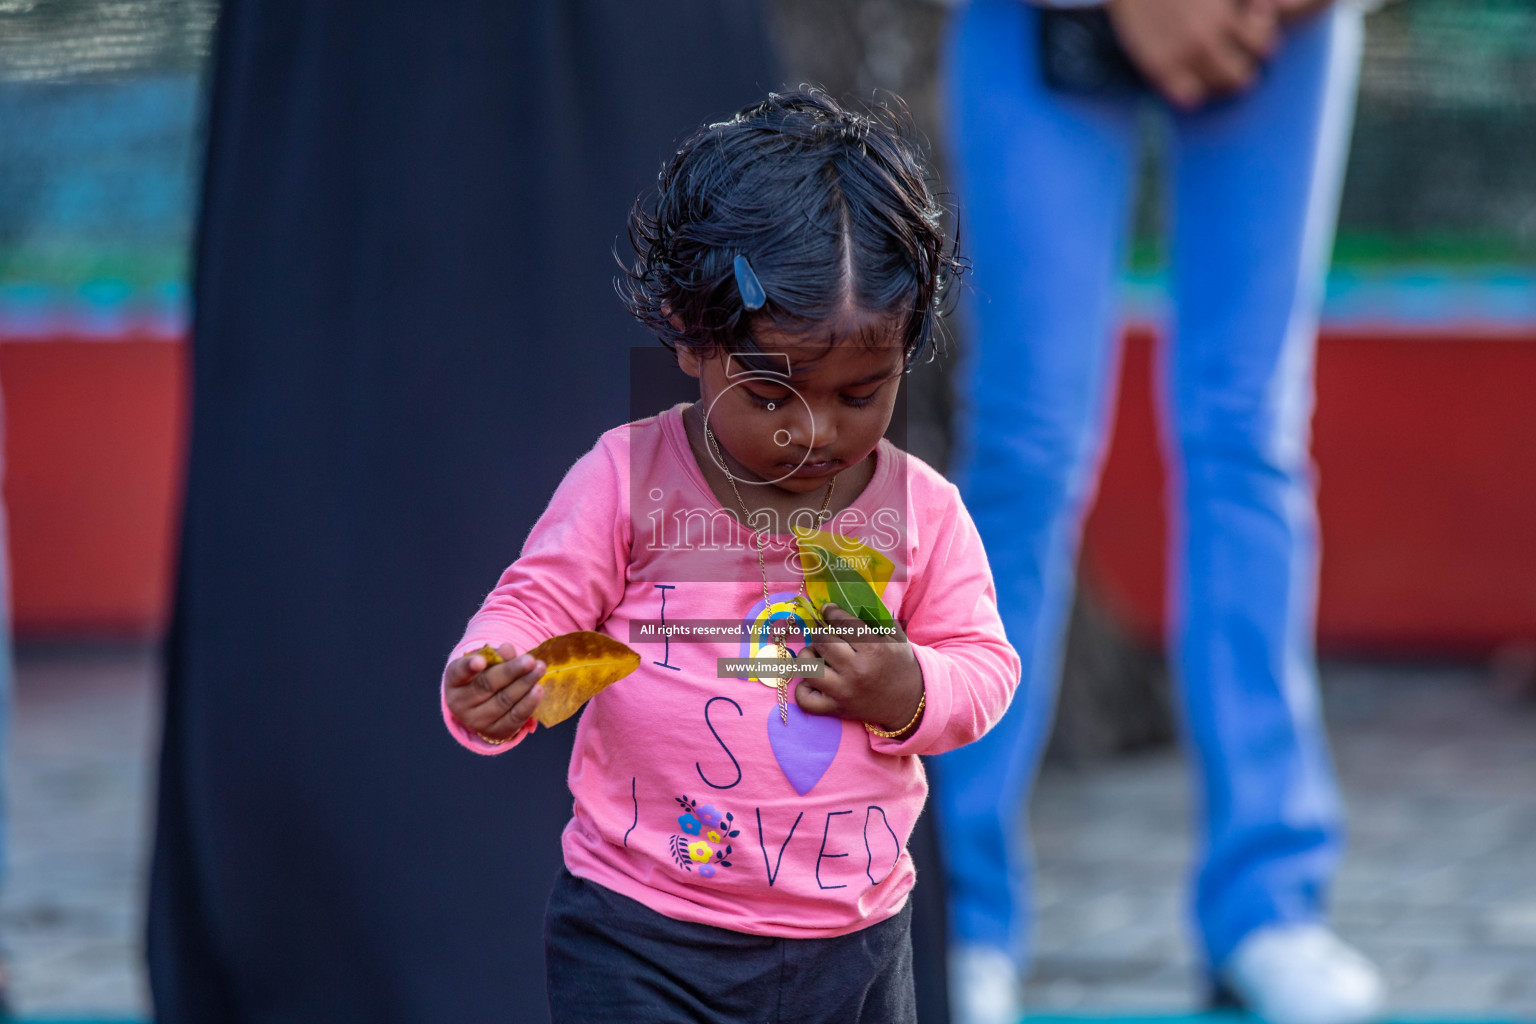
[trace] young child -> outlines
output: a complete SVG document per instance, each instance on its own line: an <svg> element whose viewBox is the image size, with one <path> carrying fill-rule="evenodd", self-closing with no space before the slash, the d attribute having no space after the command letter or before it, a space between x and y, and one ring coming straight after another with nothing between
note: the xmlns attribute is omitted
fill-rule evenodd
<svg viewBox="0 0 1536 1024"><path fill-rule="evenodd" d="M569 471L521 551L470 622L443 674L443 719L460 743L479 754L504 754L533 729L545 666L523 653L556 634L595 629L640 651L641 667L593 697L580 715L568 778L575 805L562 839L565 865L546 910L549 995L553 1020L915 1022L908 900L915 876L905 845L928 790L919 758L974 741L1002 716L1020 676L1020 661L1003 636L984 550L954 486L885 440L902 375L931 341L946 284L959 265L943 234L920 154L897 115L849 113L821 92L805 90L770 98L692 136L663 169L654 216L637 207L630 226L638 257L626 291L630 307L699 382L699 400L608 431ZM829 628L809 638L816 604L802 572L794 526L816 531L881 598L898 625L880 632L833 603L817 609ZM770 662L753 678L739 662L787 656L823 665L796 679ZM491 667L477 651L489 643L507 660Z"/></svg>

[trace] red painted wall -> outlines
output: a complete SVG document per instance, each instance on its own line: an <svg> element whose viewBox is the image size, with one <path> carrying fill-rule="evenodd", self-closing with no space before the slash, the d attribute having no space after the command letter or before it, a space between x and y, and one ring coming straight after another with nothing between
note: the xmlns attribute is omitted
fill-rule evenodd
<svg viewBox="0 0 1536 1024"><path fill-rule="evenodd" d="M1335 650L1461 654L1483 652L1509 641L1536 638L1536 338L1324 335L1319 345L1314 433L1323 539L1318 642ZM1085 560L1093 580L1113 608L1148 639L1160 635L1163 607L1164 548L1163 467L1153 416L1151 381L1155 342L1146 332L1130 332L1116 426L1097 505L1086 527Z"/></svg>
<svg viewBox="0 0 1536 1024"><path fill-rule="evenodd" d="M1536 337L1516 340L1326 335L1320 343L1315 431L1324 539L1319 641L1327 647L1402 652L1471 653L1515 639L1536 640L1536 348ZM16 630L22 638L70 636L157 636L167 625L182 469L187 346L173 340L147 338L109 342L57 340L0 343L0 379L6 412L6 499L10 510ZM1096 585L1132 627L1152 639L1160 632L1164 563L1163 475L1149 389L1153 340L1143 331L1129 337L1117 422L1098 503L1087 526L1085 557Z"/></svg>
<svg viewBox="0 0 1536 1024"><path fill-rule="evenodd" d="M18 637L142 637L159 635L168 623L174 539L180 507L186 345L162 339L89 341L59 340L0 343L0 384L5 410L5 496L10 522L15 631Z"/></svg>

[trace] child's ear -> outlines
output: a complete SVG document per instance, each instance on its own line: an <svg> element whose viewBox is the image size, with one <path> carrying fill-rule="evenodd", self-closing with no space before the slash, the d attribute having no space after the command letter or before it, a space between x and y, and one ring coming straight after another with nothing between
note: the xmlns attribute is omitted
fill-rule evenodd
<svg viewBox="0 0 1536 1024"><path fill-rule="evenodd" d="M688 375L695 378L699 378L701 374L701 360L699 354L693 347L683 344L678 344L675 349L679 367ZM680 317L671 313L669 308L663 303L663 314L667 315L672 326L679 334L683 334L683 324Z"/></svg>
<svg viewBox="0 0 1536 1024"><path fill-rule="evenodd" d="M679 345L676 350L678 364L684 373L693 378L700 378L702 370L702 362L701 357L697 351L689 346Z"/></svg>

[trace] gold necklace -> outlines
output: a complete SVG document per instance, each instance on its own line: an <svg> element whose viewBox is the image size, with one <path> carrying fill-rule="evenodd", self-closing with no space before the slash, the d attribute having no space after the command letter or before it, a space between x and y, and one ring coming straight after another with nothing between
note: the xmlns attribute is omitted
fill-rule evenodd
<svg viewBox="0 0 1536 1024"><path fill-rule="evenodd" d="M721 467L724 471L742 511L742 524L751 529L751 515L719 446L706 420L704 427L706 437ZM764 550L767 543L767 530L754 530L761 577L765 615L770 604L770 593L767 578ZM781 720L787 726L788 714L788 676L762 678L765 683L771 681L776 688ZM828 510L835 486L837 473L829 481L827 491L820 509L816 514L818 526L826 522L830 515ZM774 635L775 650L781 660L787 660L790 655L782 633ZM805 585L803 573L795 596Z"/></svg>

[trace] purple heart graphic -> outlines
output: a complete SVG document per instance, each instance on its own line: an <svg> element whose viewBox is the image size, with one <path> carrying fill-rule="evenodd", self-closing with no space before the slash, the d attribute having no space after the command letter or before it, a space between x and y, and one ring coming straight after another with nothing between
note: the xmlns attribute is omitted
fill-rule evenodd
<svg viewBox="0 0 1536 1024"><path fill-rule="evenodd" d="M817 784L833 761L839 748L843 729L843 720L834 717L809 715L798 706L791 695L788 707L788 722L782 721L777 703L770 705L768 723L770 744L783 773L798 794L804 796Z"/></svg>

